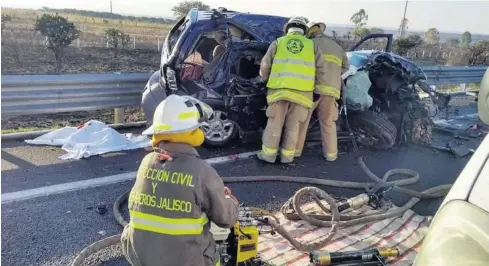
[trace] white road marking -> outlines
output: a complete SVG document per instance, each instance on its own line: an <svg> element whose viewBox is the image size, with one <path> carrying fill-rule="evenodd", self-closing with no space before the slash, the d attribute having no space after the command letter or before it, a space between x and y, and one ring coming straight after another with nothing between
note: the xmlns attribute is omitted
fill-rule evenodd
<svg viewBox="0 0 489 266"><path fill-rule="evenodd" d="M31 189L7 193L2 194L1 197L2 204L30 199L73 191L82 190L82 189L98 187L118 183L135 179L136 175L136 171L127 173L86 180L79 181L47 186ZM216 164L229 162L234 160L247 158L257 153L257 151L252 152L248 152L206 159L207 162L211 164Z"/></svg>

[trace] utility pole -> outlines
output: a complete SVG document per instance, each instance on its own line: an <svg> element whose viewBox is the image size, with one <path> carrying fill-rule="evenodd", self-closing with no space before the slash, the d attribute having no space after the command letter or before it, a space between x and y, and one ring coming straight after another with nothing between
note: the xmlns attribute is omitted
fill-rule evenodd
<svg viewBox="0 0 489 266"><path fill-rule="evenodd" d="M112 12L113 14L112 9L112 0L110 0L110 17L112 21Z"/></svg>
<svg viewBox="0 0 489 266"><path fill-rule="evenodd" d="M405 32L406 26L406 13L408 4L408 0L406 0L405 5L404 13L403 18L401 22L401 25L399 34L401 38L403 37Z"/></svg>

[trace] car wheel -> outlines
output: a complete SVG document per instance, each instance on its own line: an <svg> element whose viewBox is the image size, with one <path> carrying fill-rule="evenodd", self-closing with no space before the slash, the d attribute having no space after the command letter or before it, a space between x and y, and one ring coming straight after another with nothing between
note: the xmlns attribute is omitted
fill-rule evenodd
<svg viewBox="0 0 489 266"><path fill-rule="evenodd" d="M355 134L358 142L367 147L378 150L386 150L391 148L395 143L397 136L397 130L393 123L384 116L378 113L369 110L356 113L350 116L350 123L352 130Z"/></svg>
<svg viewBox="0 0 489 266"><path fill-rule="evenodd" d="M204 144L211 146L223 146L227 144L233 140L236 136L238 131L238 127L232 120L228 119L227 114L224 112L219 110L215 110L209 118L208 125L201 127L205 134L205 139Z"/></svg>

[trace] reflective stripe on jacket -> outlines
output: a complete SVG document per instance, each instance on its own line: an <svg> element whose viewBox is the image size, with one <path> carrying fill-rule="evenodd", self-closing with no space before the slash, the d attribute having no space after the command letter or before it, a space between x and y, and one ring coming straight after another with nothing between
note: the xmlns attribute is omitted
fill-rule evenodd
<svg viewBox="0 0 489 266"><path fill-rule="evenodd" d="M206 162L200 159L196 150L188 144L168 143L160 143L160 148L168 152L172 159L171 161L162 161L158 158L158 154L153 152L145 156L140 165L135 183L130 193L128 204L130 215L130 223L125 227L121 240L124 253L132 265L174 265L191 266L196 265L213 266L219 264L219 255L210 230L210 220L220 227L231 228L237 222L238 208L235 202L225 196L223 182L214 169Z"/></svg>
<svg viewBox="0 0 489 266"><path fill-rule="evenodd" d="M314 42L301 35L289 33L285 36L277 39L277 50L274 56L267 87L271 89L280 89L284 88L288 89L308 92L314 90L315 78L315 65Z"/></svg>
<svg viewBox="0 0 489 266"><path fill-rule="evenodd" d="M341 46L337 44L334 40L327 38L324 34L320 33L312 39L316 44L320 46L323 53L323 58L326 63L326 74L324 78L320 79L321 82L316 83L314 92L320 94L333 96L337 99L339 99L341 94L341 74L347 71L349 67L348 59L345 52Z"/></svg>
<svg viewBox="0 0 489 266"><path fill-rule="evenodd" d="M313 94L312 90L311 92L303 92L294 90L284 89L269 89L267 95L267 103L270 104L274 102L276 102L280 100L284 100L292 102L299 104L308 108L312 107L313 102L312 100Z"/></svg>

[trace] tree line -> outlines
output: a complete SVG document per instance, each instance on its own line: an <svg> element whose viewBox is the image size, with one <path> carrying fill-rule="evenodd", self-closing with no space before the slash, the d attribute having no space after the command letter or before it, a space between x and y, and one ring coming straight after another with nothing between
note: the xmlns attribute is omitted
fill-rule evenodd
<svg viewBox="0 0 489 266"><path fill-rule="evenodd" d="M74 24L58 14L45 14L35 20L34 30L46 37L46 45L48 49L52 51L57 62L57 68L60 68L65 48L80 37L82 33ZM418 34L405 35L408 25L408 19L403 19L399 27L399 35L394 41L394 48L397 53L404 56L411 49L418 47L424 43L429 46L439 45L440 33L436 28L432 28L428 29L424 39ZM469 64L485 63L489 62L489 41L482 40L472 44L472 36L470 32L464 32L459 39L451 39L446 43L450 46L463 46L471 51L471 55L469 59ZM381 33L384 31L379 28L367 28L368 16L364 9L361 9L352 15L350 20L355 26L353 32L348 32L345 37L349 39L351 34L356 38L361 38L371 33ZM114 56L117 57L119 48L125 48L130 40L130 36L119 30L114 28L110 28L105 31L107 41L114 49ZM199 1L182 1L171 9L176 16L184 16L192 8L197 8L200 10L210 10L209 6ZM58 9L59 11L76 13L82 15L103 17L112 15L112 18L122 18L127 19L131 17L105 12L100 12L70 9ZM10 16L2 14L2 29L4 29L6 23L11 20ZM337 34L333 30L333 39L339 41ZM43 10L52 11L57 9L52 9L45 8Z"/></svg>
<svg viewBox="0 0 489 266"><path fill-rule="evenodd" d="M409 50L416 48L422 45L429 46L440 46L440 32L435 28L431 28L426 31L424 38L419 34L407 34L409 19L403 18L400 23L397 37L394 41L394 50L401 55L406 55ZM474 64L479 61L485 62L489 61L488 55L484 58L484 53L489 51L489 41L483 40L472 43L472 34L467 31L461 34L459 38L451 38L444 43L450 47L459 47L469 49L472 54L473 60L468 60ZM360 39L372 33L384 33L383 29L376 27L366 28L369 18L365 9L361 9L350 17L350 21L354 24L354 29L339 37L336 31L332 31L332 38L339 42L343 39L350 40L351 36L355 40ZM179 17L184 16L189 12L191 8L196 8L200 10L210 10L209 6L200 1L187 1L182 1L172 8L174 15ZM307 18L303 17L307 22Z"/></svg>
<svg viewBox="0 0 489 266"><path fill-rule="evenodd" d="M407 34L409 19L403 18L400 23L397 37L394 41L394 48L395 52L401 55L406 55L409 50L416 48L422 45L429 46L440 46L440 32L435 28L431 28L426 31L424 38L419 34ZM459 47L467 49L471 52L469 60L469 64L485 63L489 63L489 41L483 39L472 44L472 34L467 31L461 34L459 38L450 38L445 44L451 47ZM384 33L383 29L376 27L366 28L369 18L365 9L361 9L350 17L350 21L354 24L354 29L339 37L336 31L332 31L332 38L341 43L341 38L349 40L353 36L354 40L362 38L373 33ZM180 17L185 15L189 12L191 8L196 8L200 10L210 10L209 6L200 1L190 1L186 0L182 1L172 8L174 15ZM307 18L303 17L308 22Z"/></svg>
<svg viewBox="0 0 489 266"><path fill-rule="evenodd" d="M398 35L394 42L394 50L401 55L406 55L409 50L416 48L424 44L429 47L432 46L440 46L440 32L435 28L429 28L426 32L424 38L417 34L409 34L407 37L407 32L409 20L407 18L403 18L398 29ZM481 63L486 65L489 61L489 40L482 40L472 43L472 34L467 31L462 33L459 38L450 38L445 44L451 47L459 47L468 49L471 53L470 57L468 61L470 65ZM350 20L355 26L353 31L353 35L359 38L363 38L369 34L379 32L379 28L373 28L369 29L365 27L368 21L368 15L364 8L359 10L359 11L353 14ZM333 39L335 37L333 31Z"/></svg>
<svg viewBox="0 0 489 266"><path fill-rule="evenodd" d="M83 10L75 9L55 9L44 7L39 11L58 13L64 13L68 14L99 18L108 19L114 19L134 21L143 22L157 23L162 24L171 24L176 23L174 19L161 18L157 17L135 16L123 15L114 13L98 11Z"/></svg>

